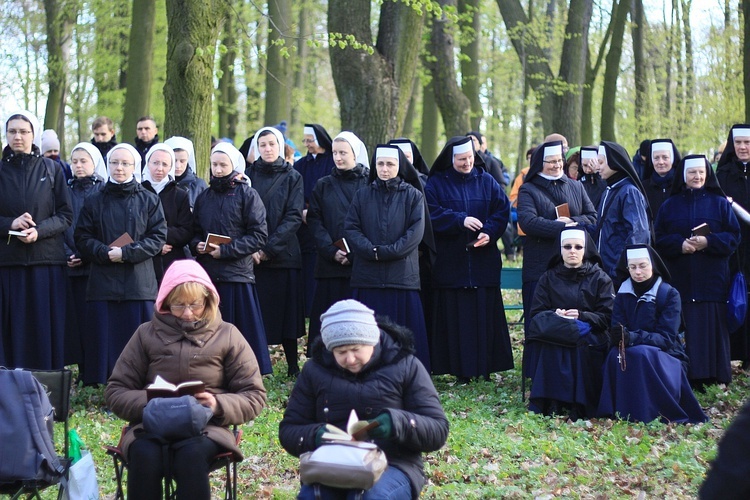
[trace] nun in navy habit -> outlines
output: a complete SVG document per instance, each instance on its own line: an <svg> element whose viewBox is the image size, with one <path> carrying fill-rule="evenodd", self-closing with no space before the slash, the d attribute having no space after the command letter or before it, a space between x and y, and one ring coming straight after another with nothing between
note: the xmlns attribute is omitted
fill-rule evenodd
<svg viewBox="0 0 750 500"><path fill-rule="evenodd" d="M297 350L297 339L305 335L304 306L304 283L302 277L302 259L297 233L303 220L303 181L301 176L283 157L284 140L280 131L272 127L263 127L255 135L255 160L246 172L265 207L268 238L264 245L253 255L256 283L267 341L271 344L281 344L287 361L288 375L295 376L299 373Z"/></svg>
<svg viewBox="0 0 750 500"><path fill-rule="evenodd" d="M603 417L616 417L632 421L649 422L658 418L665 422L694 423L703 422L707 419L693 393L686 375L688 361L680 335L681 300L679 292L667 283L669 273L657 253L649 245L628 245L623 252L616 268L623 281L615 298L611 326L608 332L610 349L603 368L603 381L598 414Z"/></svg>
<svg viewBox="0 0 750 500"><path fill-rule="evenodd" d="M672 194L672 186L675 175L676 167L680 163L681 157L676 147L670 139L655 139L650 142L648 155L646 159L644 168L643 185L651 212L655 218L661 206Z"/></svg>
<svg viewBox="0 0 750 500"><path fill-rule="evenodd" d="M63 242L63 232L71 225L72 211L64 173L59 163L42 156L40 148L42 131L38 119L29 112L21 111L10 116L5 125L7 145L3 150L0 165L0 235L4 240L0 247L0 366L43 369L58 369L63 367L64 341L66 310L65 252ZM10 236L8 230L21 231L26 236Z"/></svg>
<svg viewBox="0 0 750 500"><path fill-rule="evenodd" d="M730 130L725 149L720 158L716 170L716 175L723 192L746 210L750 209L750 173L747 166L750 161L750 124L734 124ZM750 365L750 323L746 318L744 323L736 332L731 332L730 345L731 359L743 361L743 369ZM737 254L730 259L730 276L734 276L738 270L742 270L746 278L750 277L750 224L741 223L741 239Z"/></svg>
<svg viewBox="0 0 750 500"><path fill-rule="evenodd" d="M330 136L321 124L305 124L303 142L307 149L308 153L294 163L293 168L301 174L303 180L304 198L303 221L297 232L297 236L301 250L305 300L305 316L310 316L316 283L314 276L317 254L315 238L307 223L307 214L313 189L319 179L330 174L335 165L332 150L332 141ZM282 142L281 156L284 151Z"/></svg>
<svg viewBox="0 0 750 500"><path fill-rule="evenodd" d="M553 341L532 341L527 338L524 344L524 376L532 379L529 410L547 415L567 413L572 419L595 416L601 390L601 368L606 350L606 332L610 323L614 297L612 281L600 266L600 260L593 241L583 229L571 228L562 231L558 240L558 254L551 259L547 270L539 279L532 302L530 328L551 329L554 324L565 330L574 324L578 330L579 337L577 345L566 345Z"/></svg>
<svg viewBox="0 0 750 500"><path fill-rule="evenodd" d="M655 225L656 247L673 277L671 283L680 293L685 324L686 352L690 360L688 377L694 386L709 383L729 383L731 379L731 365L727 316L727 297L730 284L729 263L739 244L740 234L739 222L726 198L706 157L702 155L690 155L681 161L677 168L671 196L658 212ZM706 223L707 229L694 235L693 228Z"/></svg>
<svg viewBox="0 0 750 500"><path fill-rule="evenodd" d="M437 255L433 271L433 285L435 292L433 330L431 338L431 356L434 374L452 374L464 379L475 377L489 378L490 373L514 368L512 350L499 286L502 261L497 242L506 228L510 213L510 202L498 183L486 172L475 164L477 158L470 137L454 137L448 141L433 165L425 190L437 248Z"/></svg>
<svg viewBox="0 0 750 500"><path fill-rule="evenodd" d="M371 308L379 315L389 316L392 321L410 329L414 335L416 355L429 372L430 362L423 308L419 293L420 287L418 253L418 247L423 238L425 227L425 208L422 188L417 172L398 147L390 145L377 145L371 164L370 184L356 192L345 219L344 233L353 255L351 283L354 298Z"/></svg>
<svg viewBox="0 0 750 500"><path fill-rule="evenodd" d="M353 255L340 247L344 238L344 220L356 192L369 184L369 158L364 144L353 132L343 131L333 141L333 154L335 166L329 174L318 181L311 195L307 218L309 227L315 237L317 249L317 260L315 268L316 285L310 317L307 347L308 356L311 356L314 339L320 336L321 321L320 316L331 306L338 301L351 298L352 294L350 283Z"/></svg>
<svg viewBox="0 0 750 500"><path fill-rule="evenodd" d="M617 284L616 266L622 250L628 244L651 244L651 224L653 219L642 183L625 149L617 143L602 140L598 152L598 169L600 176L606 181L607 186L598 209L598 219L594 238L602 260L603 268Z"/></svg>
<svg viewBox="0 0 750 500"><path fill-rule="evenodd" d="M212 149L209 188L197 196L193 215L194 237L189 246L197 256L197 260L207 272L218 291L220 299L219 306L223 320L236 326L247 340L256 356L261 374L269 374L273 371L270 358L256 284L253 254L263 247L267 239L266 211L259 195L242 173L246 161L241 153L229 143L221 142ZM208 233L229 236L231 241L225 244L211 246L207 249L205 244Z"/></svg>
<svg viewBox="0 0 750 500"><path fill-rule="evenodd" d="M74 234L75 244L83 261L91 264L86 296L91 306L86 328L82 333L84 361L81 377L85 385L105 384L119 356L133 333L143 323L151 320L157 292L157 282L152 259L161 252L167 237L167 225L160 198L141 185L141 157L137 150L128 144L122 143L113 147L107 155L108 180L103 189L86 198L78 219Z"/></svg>

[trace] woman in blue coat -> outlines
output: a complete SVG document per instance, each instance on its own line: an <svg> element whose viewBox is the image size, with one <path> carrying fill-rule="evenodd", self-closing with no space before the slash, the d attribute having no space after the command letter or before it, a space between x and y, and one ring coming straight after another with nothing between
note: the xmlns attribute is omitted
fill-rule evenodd
<svg viewBox="0 0 750 500"><path fill-rule="evenodd" d="M433 330L431 338L431 354L434 374L452 374L464 380L474 377L488 378L492 372L513 369L512 350L499 287L502 258L496 242L505 230L510 214L510 202L498 183L480 167L475 164L478 157L469 137L454 137L448 141L433 165L425 190L438 253L433 269L433 285L435 292Z"/></svg>
<svg viewBox="0 0 750 500"><path fill-rule="evenodd" d="M295 456L316 449L324 442L322 438L328 423L345 430L351 410L355 410L360 420L377 421L379 425L368 433L368 439L374 441L387 457L388 466L379 481L364 494L364 498L385 498L397 500L418 498L425 483L422 453L437 450L443 446L448 436L449 425L428 372L413 354L413 339L409 330L380 318L376 321L372 310L352 299L338 302L322 315L321 337L314 341L312 358L305 364L290 396L279 430L279 440L286 451ZM298 498L345 498L358 492L335 489L318 485L303 485Z"/></svg>
<svg viewBox="0 0 750 500"><path fill-rule="evenodd" d="M255 285L253 254L263 247L267 238L266 212L258 193L248 185L247 178L241 174L246 162L241 153L229 143L220 142L213 148L211 156L211 177L209 188L197 197L193 214L194 236L190 246L197 256L197 260L206 270L217 289L221 300L219 305L223 318L237 327L251 346L257 358L261 374L273 373L258 296ZM232 240L228 244L214 245L207 248L205 244L208 233L229 236Z"/></svg>
<svg viewBox="0 0 750 500"><path fill-rule="evenodd" d="M651 215L643 186L629 158L627 151L621 145L607 141L601 141L598 153L598 165L599 173L606 182L607 186L598 210L598 219L594 236L603 264L603 268L617 285L617 263L623 248L631 244L651 244Z"/></svg>
<svg viewBox="0 0 750 500"><path fill-rule="evenodd" d="M695 397L686 376L687 358L680 335L681 300L679 292L664 281L669 279L669 273L657 253L649 245L629 245L623 251L617 267L622 283L615 298L611 326L608 332L610 349L604 364L602 390L598 412L599 416L618 417L633 421L649 422L658 418L665 422L703 422L707 419Z"/></svg>
<svg viewBox="0 0 750 500"><path fill-rule="evenodd" d="M728 384L731 380L731 364L727 318L727 296L730 284L729 261L739 245L740 227L732 208L721 189L707 159L701 155L690 155L683 159L677 168L671 196L658 212L656 220L656 247L673 277L672 284L680 293L685 324L686 351L690 361L688 376L694 386L718 382ZM693 229L702 224L707 225L706 232L693 233Z"/></svg>
<svg viewBox="0 0 750 500"><path fill-rule="evenodd" d="M430 362L423 308L419 294L420 286L418 256L418 247L424 235L424 198L416 171L397 146L378 145L371 163L373 167L370 171L370 184L356 192L344 221L344 234L354 256L351 279L353 297L375 310L377 314L390 317L394 321L411 329L414 335L417 356L429 371Z"/></svg>

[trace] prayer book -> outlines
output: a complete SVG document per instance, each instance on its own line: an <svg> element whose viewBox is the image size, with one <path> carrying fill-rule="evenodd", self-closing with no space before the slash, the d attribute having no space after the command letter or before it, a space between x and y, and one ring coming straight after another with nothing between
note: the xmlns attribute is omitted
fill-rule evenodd
<svg viewBox="0 0 750 500"><path fill-rule="evenodd" d="M213 247L209 247L210 244L214 244L219 245L231 243L232 238L228 236L212 233L208 233L205 243L206 249L208 251Z"/></svg>
<svg viewBox="0 0 750 500"><path fill-rule="evenodd" d="M367 438L367 431L379 426L378 421L369 422L366 420L359 420L356 411L352 408L347 424L347 429L346 431L327 423L325 427L326 431L321 437L322 440L329 441L361 441Z"/></svg>
<svg viewBox="0 0 750 500"><path fill-rule="evenodd" d="M348 254L351 253L350 248L345 238L341 238L333 243L333 245Z"/></svg>
<svg viewBox="0 0 750 500"><path fill-rule="evenodd" d="M116 247L120 248L126 245L134 242L134 241L127 231L115 240L109 244L109 247Z"/></svg>
<svg viewBox="0 0 750 500"><path fill-rule="evenodd" d="M9 230L8 233L9 236L15 236L22 237L26 237L26 235L24 232L20 231L13 230Z"/></svg>
<svg viewBox="0 0 750 500"><path fill-rule="evenodd" d="M185 395L193 395L201 392L205 392L205 384L200 381L189 381L181 383L177 385L171 383L162 378L161 376L157 375L153 383L146 387L148 400L159 397L177 397Z"/></svg>
<svg viewBox="0 0 750 500"><path fill-rule="evenodd" d="M707 223L703 223L693 228L692 229L692 236L706 236L711 233L710 227Z"/></svg>
<svg viewBox="0 0 750 500"><path fill-rule="evenodd" d="M570 217L570 212L568 203L564 203L555 207L556 215L557 218L564 217Z"/></svg>

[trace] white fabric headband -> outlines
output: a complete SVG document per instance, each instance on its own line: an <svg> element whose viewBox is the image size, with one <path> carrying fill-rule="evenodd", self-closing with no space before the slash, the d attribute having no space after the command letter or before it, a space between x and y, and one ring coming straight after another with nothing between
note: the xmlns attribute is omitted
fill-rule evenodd
<svg viewBox="0 0 750 500"><path fill-rule="evenodd" d="M584 247L586 239L584 231L579 229L568 229L562 231L560 236L561 242L567 239L578 239L583 241Z"/></svg>
<svg viewBox="0 0 750 500"><path fill-rule="evenodd" d="M544 148L544 156L545 158L550 156L557 155L562 155L562 146L558 144L553 146L548 146Z"/></svg>
<svg viewBox="0 0 750 500"><path fill-rule="evenodd" d="M687 182L687 170L693 168L704 168L705 170L706 165L706 161L705 157L699 157L695 158L689 158L685 159L683 171L683 177L685 182Z"/></svg>
<svg viewBox="0 0 750 500"><path fill-rule="evenodd" d="M641 248L627 249L626 254L628 260L640 259L645 258L650 261L650 255L648 249L644 247Z"/></svg>
<svg viewBox="0 0 750 500"><path fill-rule="evenodd" d="M398 155L399 149L396 147L378 147L376 150L376 160L383 157L388 158L395 158L397 161L399 158L399 153Z"/></svg>
<svg viewBox="0 0 750 500"><path fill-rule="evenodd" d="M598 152L587 149L583 149L582 151L581 149L581 159L584 160L593 160L597 158L597 153Z"/></svg>
<svg viewBox="0 0 750 500"><path fill-rule="evenodd" d="M668 142L657 142L651 144L652 156L653 158L653 154L658 151L668 151L672 152L672 144Z"/></svg>
<svg viewBox="0 0 750 500"><path fill-rule="evenodd" d="M735 139L739 137L750 137L750 128L735 128L732 130L733 138L734 139Z"/></svg>
<svg viewBox="0 0 750 500"><path fill-rule="evenodd" d="M393 144L398 147L406 154L413 156L413 153L411 145L409 142L397 142Z"/></svg>
<svg viewBox="0 0 750 500"><path fill-rule="evenodd" d="M452 155L454 156L465 153L469 152L473 152L473 144L471 140L466 142L458 145L453 146Z"/></svg>
<svg viewBox="0 0 750 500"><path fill-rule="evenodd" d="M598 148L598 154L599 156L603 156L605 160L605 163L608 163L607 158L606 148L602 145L601 144Z"/></svg>
<svg viewBox="0 0 750 500"><path fill-rule="evenodd" d="M314 128L310 126L305 126L304 129L304 135L312 135L314 142L319 145L319 144L316 133Z"/></svg>

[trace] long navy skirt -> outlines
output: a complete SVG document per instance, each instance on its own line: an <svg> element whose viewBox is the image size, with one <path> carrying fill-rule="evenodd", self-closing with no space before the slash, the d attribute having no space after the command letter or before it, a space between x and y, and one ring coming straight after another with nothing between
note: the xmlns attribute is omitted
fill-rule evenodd
<svg viewBox="0 0 750 500"><path fill-rule="evenodd" d="M450 374L462 377L487 377L494 372L512 369L514 365L512 349L500 291L499 287L480 287L478 288L440 288L436 290L434 306L434 329L431 341L431 359L434 374Z"/></svg>
<svg viewBox="0 0 750 500"><path fill-rule="evenodd" d="M423 310L418 290L359 288L353 288L353 298L361 302L374 310L376 315L388 316L395 323L409 328L414 336L415 355L422 363L429 373L431 369L431 365Z"/></svg>
<svg viewBox="0 0 750 500"><path fill-rule="evenodd" d="M685 339L686 345L686 352L689 358L688 379L693 380L703 380L708 379L727 384L731 382L731 367L729 333L727 327L727 308L726 303L712 302L682 302L682 309L686 325Z"/></svg>
<svg viewBox="0 0 750 500"><path fill-rule="evenodd" d="M64 344L66 313L66 278L63 266L47 265L0 267L0 366L39 369L61 369L64 365Z"/></svg>
<svg viewBox="0 0 750 500"><path fill-rule="evenodd" d="M273 373L272 368L261 310L255 285L250 283L219 282L215 284L220 297L220 303L219 307L224 321L231 323L239 329L251 347L255 355L262 375Z"/></svg>
<svg viewBox="0 0 750 500"><path fill-rule="evenodd" d="M154 301L138 300L131 301L89 301L89 317L86 325L82 332L84 361L81 377L85 385L105 384L126 344L140 325L151 320L153 316L154 306Z"/></svg>
<svg viewBox="0 0 750 500"><path fill-rule="evenodd" d="M265 329L265 334L268 345L281 344L284 339L297 339L305 335L304 318L304 295L301 269L265 268L261 265L255 268L256 288Z"/></svg>
<svg viewBox="0 0 750 500"><path fill-rule="evenodd" d="M704 422L708 420L692 391L680 361L655 347L646 345L638 345L625 349L626 369L622 372L618 358L618 349L611 349L607 356L603 370L603 385L598 412L599 416L610 417L618 415L623 419L634 421L649 422L659 418L664 422L691 423Z"/></svg>
<svg viewBox="0 0 750 500"><path fill-rule="evenodd" d="M546 407L546 400L560 401L572 405L576 405L586 413L580 416L592 417L596 415L602 384L601 369L605 353L596 350L587 345L579 347L568 347L537 341L524 344L524 376L532 379L529 410L539 413Z"/></svg>
<svg viewBox="0 0 750 500"><path fill-rule="evenodd" d="M350 284L350 278L326 278L317 280L316 288L311 310L307 348L308 358L311 354L311 347L314 340L320 336L320 330L321 324L320 317L330 306L339 301L352 298L353 294Z"/></svg>
<svg viewBox="0 0 750 500"><path fill-rule="evenodd" d="M83 365L83 345L81 333L86 327L86 323L89 316L89 303L85 300L88 280L88 275L67 276L68 286L67 300L68 306L66 320L65 347L65 365L79 364Z"/></svg>

